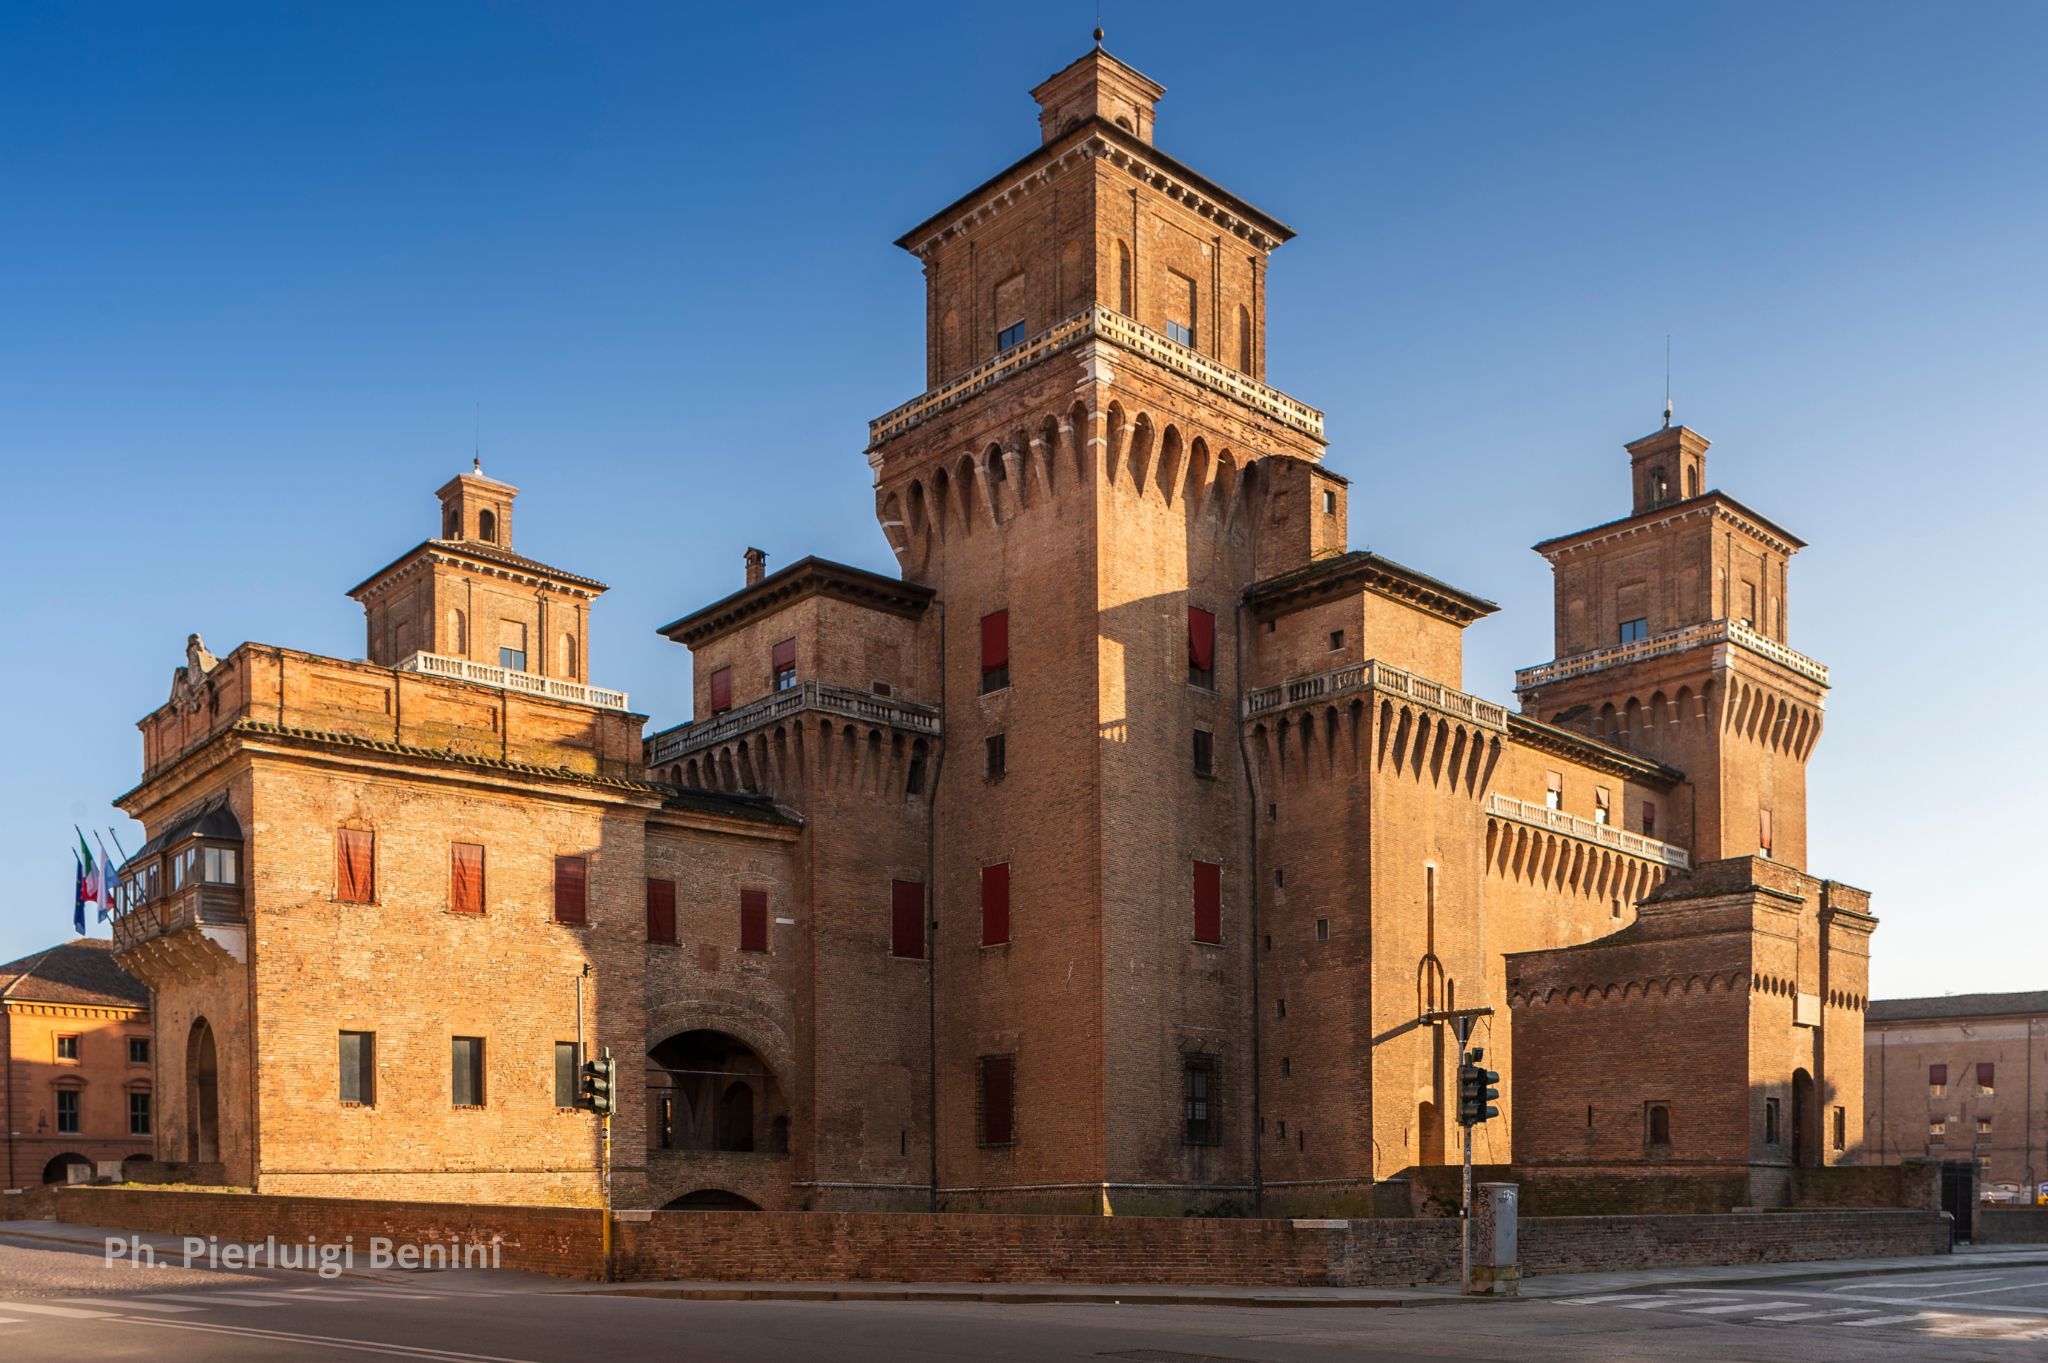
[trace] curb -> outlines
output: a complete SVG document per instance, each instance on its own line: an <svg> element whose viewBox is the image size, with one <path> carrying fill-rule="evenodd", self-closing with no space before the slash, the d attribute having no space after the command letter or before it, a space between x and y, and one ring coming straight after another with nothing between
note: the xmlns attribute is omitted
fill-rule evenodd
<svg viewBox="0 0 2048 1363"><path fill-rule="evenodd" d="M1812 1261L1812 1269L1798 1272L1704 1279L1675 1279L1663 1282L1534 1294L1525 1298L1534 1301L1557 1300L1597 1291L1622 1294L1666 1292L1676 1288L1698 1286L1766 1287L1778 1284L1817 1281L1846 1277L1872 1277L1955 1272L1970 1265L1970 1256L1965 1255L1946 1265L1908 1265L1854 1269L1843 1269L1838 1261L1831 1267L1827 1261ZM2048 1254L2040 1257L2014 1257L2001 1265L2024 1268L2048 1266ZM1546 1275L1533 1275L1524 1282L1541 1283Z"/></svg>
<svg viewBox="0 0 2048 1363"><path fill-rule="evenodd" d="M1318 1308L1385 1309L1471 1305L1526 1300L1522 1298L1446 1295L1376 1299L1325 1297L1240 1296L1198 1291L1118 1295L1110 1290L1087 1291L1057 1287L948 1291L914 1287L730 1287L635 1289L625 1286L584 1290L575 1294L708 1301L954 1302L996 1304L1059 1304L1209 1306L1274 1308Z"/></svg>

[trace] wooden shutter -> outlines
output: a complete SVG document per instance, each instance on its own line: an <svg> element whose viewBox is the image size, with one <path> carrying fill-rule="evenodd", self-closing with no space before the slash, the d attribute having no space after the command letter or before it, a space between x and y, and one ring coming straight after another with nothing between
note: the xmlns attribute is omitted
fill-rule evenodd
<svg viewBox="0 0 2048 1363"><path fill-rule="evenodd" d="M342 902L369 903L375 900L374 834L368 830L344 828L337 830L336 857L336 898Z"/></svg>
<svg viewBox="0 0 2048 1363"><path fill-rule="evenodd" d="M1215 643L1215 616L1211 611L1190 607L1188 611L1188 636L1189 666L1191 670L1207 673L1213 671Z"/></svg>
<svg viewBox="0 0 2048 1363"><path fill-rule="evenodd" d="M1014 1142L1014 1057L1003 1055L981 1057L981 1073L982 1143L992 1145L1008 1144Z"/></svg>
<svg viewBox="0 0 2048 1363"><path fill-rule="evenodd" d="M778 675L786 670L793 670L796 665L796 640L792 638L775 644L772 650L772 669Z"/></svg>
<svg viewBox="0 0 2048 1363"><path fill-rule="evenodd" d="M582 924L587 922L587 864L585 858L577 856L558 856L555 860L554 895L554 919L558 922L570 924Z"/></svg>
<svg viewBox="0 0 2048 1363"><path fill-rule="evenodd" d="M715 670L710 676L710 687L711 695L710 704L712 713L716 714L729 710L732 705L731 668L727 667Z"/></svg>
<svg viewBox="0 0 2048 1363"><path fill-rule="evenodd" d="M1221 942L1221 865L1197 861L1193 864L1194 910L1194 939L1198 942L1216 944Z"/></svg>
<svg viewBox="0 0 2048 1363"><path fill-rule="evenodd" d="M1991 1090L1994 1085L1994 1064L1990 1062L1980 1062L1976 1067L1978 1087L1982 1090Z"/></svg>
<svg viewBox="0 0 2048 1363"><path fill-rule="evenodd" d="M926 953L925 920L925 888L923 883L895 880L891 884L891 951L893 956L910 959L923 959Z"/></svg>
<svg viewBox="0 0 2048 1363"><path fill-rule="evenodd" d="M981 874L982 939L983 945L1004 944L1010 942L1010 867L1008 863L983 866Z"/></svg>
<svg viewBox="0 0 2048 1363"><path fill-rule="evenodd" d="M1770 809L1760 810L1759 833L1759 851L1766 856L1771 855L1773 848L1773 836L1772 815Z"/></svg>
<svg viewBox="0 0 2048 1363"><path fill-rule="evenodd" d="M986 673L1007 667L1009 663L1009 646L1007 626L1007 610L986 615L981 621L982 671Z"/></svg>
<svg viewBox="0 0 2048 1363"><path fill-rule="evenodd" d="M768 920L768 897L764 890L743 890L741 894L741 935L740 950L765 953L769 949Z"/></svg>
<svg viewBox="0 0 2048 1363"><path fill-rule="evenodd" d="M450 909L455 912L482 913L485 908L485 856L483 845L455 842L451 847Z"/></svg>
<svg viewBox="0 0 2048 1363"><path fill-rule="evenodd" d="M1928 1072L1928 1082L1931 1087L1945 1087L1948 1081L1948 1068L1945 1064L1930 1064Z"/></svg>
<svg viewBox="0 0 2048 1363"><path fill-rule="evenodd" d="M676 942L675 905L675 884L673 880L648 878L646 884L647 939L651 942Z"/></svg>

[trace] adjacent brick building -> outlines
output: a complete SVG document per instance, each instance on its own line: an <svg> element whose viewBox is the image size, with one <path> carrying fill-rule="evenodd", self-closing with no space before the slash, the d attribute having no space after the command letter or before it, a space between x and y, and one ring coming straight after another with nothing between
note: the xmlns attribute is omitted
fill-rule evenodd
<svg viewBox="0 0 2048 1363"><path fill-rule="evenodd" d="M1879 1000L1870 1004L1864 1041L1868 1160L1888 1164L1914 1159L1974 1162L1979 1195L2030 1203L2043 1198L2048 1176L2048 990Z"/></svg>
<svg viewBox="0 0 2048 1363"><path fill-rule="evenodd" d="M1630 446L1631 515L1539 546L1557 569L1557 660L1519 675L1520 712L1464 690L1462 636L1494 603L1348 543L1350 481L1325 467L1322 413L1265 384L1266 266L1290 229L1153 145L1157 85L1097 48L1039 86L1041 145L901 237L927 280L927 391L869 424L876 513L901 578L808 558L772 573L750 548L740 590L661 629L693 654L693 716L645 738L623 695L590 685L590 608L604 586L512 549L513 488L472 471L442 488L441 532L361 585L370 661L351 664L250 643L217 662L195 643L168 705L144 720L145 781L121 801L153 834L126 874L122 953L158 990L167 1062L216 1077L167 1107L161 1146L267 1190L576 1203L595 1197L593 1122L560 1102L555 1057L576 1055L571 997L580 978L585 1040L646 1061L646 1086L615 1123L615 1191L629 1205L1167 1210L1343 1205L1405 1169L1455 1158L1455 1055L1444 1014L1492 1007L1475 1039L1508 1076L1504 1118L1479 1129L1481 1160L1758 1168L1756 1201L1783 1193L1770 1171L1853 1157L1868 918L1861 893L1805 874L1804 764L1817 738L1827 671L1787 645L1785 564L1800 542L1705 482L1705 439L1670 425ZM1660 1036L1648 1057L1617 1040Z"/></svg>
<svg viewBox="0 0 2048 1363"><path fill-rule="evenodd" d="M0 1136L7 1144L1 1188L13 1189L42 1182L63 1182L92 1177L98 1167L152 1154L155 1072L147 989L117 964L108 941L82 937L0 966Z"/></svg>

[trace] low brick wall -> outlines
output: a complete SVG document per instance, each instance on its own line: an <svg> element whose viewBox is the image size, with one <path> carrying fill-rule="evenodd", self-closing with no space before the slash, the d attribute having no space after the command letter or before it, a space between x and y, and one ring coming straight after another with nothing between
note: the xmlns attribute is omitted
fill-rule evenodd
<svg viewBox="0 0 2048 1363"><path fill-rule="evenodd" d="M1519 1227L1520 1267L1525 1274L1603 1272L1621 1269L1815 1261L1842 1258L1881 1258L1948 1253L1948 1225L1940 1213L1922 1210L1863 1210L1859 1211L1773 1212L1704 1216L1633 1216L1524 1218Z"/></svg>
<svg viewBox="0 0 2048 1363"><path fill-rule="evenodd" d="M599 1212L579 1209L409 1202L89 1186L59 1190L54 1200L56 1219L69 1223L184 1236L219 1236L223 1241L260 1242L273 1235L280 1243L312 1237L325 1244L353 1242L359 1256L366 1255L375 1236L400 1244L455 1246L499 1241L498 1266L570 1277L597 1277L600 1269L602 1229Z"/></svg>
<svg viewBox="0 0 2048 1363"><path fill-rule="evenodd" d="M1975 1243L2031 1243L2048 1244L2048 1207L1986 1207L1978 1208Z"/></svg>
<svg viewBox="0 0 2048 1363"><path fill-rule="evenodd" d="M1519 1188L1522 1217L1676 1214L1701 1215L1726 1212L1751 1201L1748 1166L1735 1168L1655 1169L1638 1166L1572 1166L1474 1165L1474 1182L1514 1182ZM1456 1216L1462 1200L1462 1167L1454 1165L1415 1167L1403 1173L1412 1190L1412 1216Z"/></svg>
<svg viewBox="0 0 2048 1363"><path fill-rule="evenodd" d="M1802 1209L1845 1208L1895 1208L1940 1209L1940 1163L1916 1159L1888 1165L1849 1165L1830 1167L1795 1168L1792 1172L1793 1205Z"/></svg>

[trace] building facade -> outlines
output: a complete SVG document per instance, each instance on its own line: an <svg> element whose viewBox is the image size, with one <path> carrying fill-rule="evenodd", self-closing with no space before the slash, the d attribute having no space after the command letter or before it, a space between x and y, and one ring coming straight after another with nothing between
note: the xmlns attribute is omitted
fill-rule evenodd
<svg viewBox="0 0 2048 1363"><path fill-rule="evenodd" d="M157 1084L148 994L140 981L119 967L107 941L84 937L0 966L0 1132L6 1142L3 1188L90 1179L104 1166L152 1155Z"/></svg>
<svg viewBox="0 0 2048 1363"><path fill-rule="evenodd" d="M2048 1034L2048 991L1876 1000L1870 1005L1865 1036L1865 1081L1869 1160L1886 1163L1916 1158L1975 1164L1979 1197L2031 1203L2048 1198Z"/></svg>
<svg viewBox="0 0 2048 1363"><path fill-rule="evenodd" d="M1097 48L1038 86L1041 145L900 238L926 276L927 391L869 423L876 513L899 577L807 558L774 572L750 549L740 590L661 628L693 657L691 718L645 737L624 696L589 685L589 607L603 587L511 549L513 489L473 471L442 488L441 532L363 584L368 663L246 645L217 662L195 645L167 706L144 720L145 781L121 801L154 835L127 874L123 956L160 991L167 1051L218 1054L218 1104L167 1111L163 1141L266 1189L580 1201L593 1195L596 1138L552 1077L580 1040L645 1060L646 1092L613 1122L614 1188L632 1204L1165 1210L1344 1205L1406 1169L1456 1158L1454 1012L1482 1010L1475 1039L1509 1077L1503 1117L1478 1129L1480 1159L1781 1166L1849 1160L1859 1148L1865 898L1805 872L1804 765L1817 739L1827 671L1786 643L1786 564L1800 542L1705 482L1705 439L1670 425L1629 447L1630 515L1538 546L1557 571L1557 660L1518 675L1519 711L1464 689L1462 634L1494 604L1348 542L1351 483L1324 465L1323 414L1265 383L1266 268L1290 229L1153 145L1157 84ZM182 849L234 844L237 881L157 882ZM1657 1075L1618 1066L1612 1037L1646 1026L1670 1034Z"/></svg>

